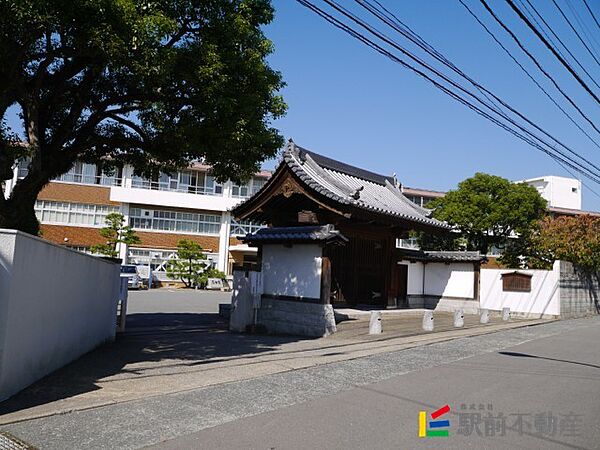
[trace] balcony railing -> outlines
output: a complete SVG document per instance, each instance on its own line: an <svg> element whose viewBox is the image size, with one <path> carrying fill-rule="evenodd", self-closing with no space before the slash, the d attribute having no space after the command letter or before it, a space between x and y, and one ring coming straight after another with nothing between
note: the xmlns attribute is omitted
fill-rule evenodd
<svg viewBox="0 0 600 450"><path fill-rule="evenodd" d="M222 195L222 187L218 185L212 187L200 186L194 186L181 184L173 180L169 182L158 182L147 180L134 179L132 182L131 187L151 190L168 191L174 192L189 193L199 195Z"/></svg>
<svg viewBox="0 0 600 450"><path fill-rule="evenodd" d="M84 184L106 186L122 186L123 178L112 177L104 175L86 175L80 174L66 173L58 177L53 181L58 181L71 183Z"/></svg>

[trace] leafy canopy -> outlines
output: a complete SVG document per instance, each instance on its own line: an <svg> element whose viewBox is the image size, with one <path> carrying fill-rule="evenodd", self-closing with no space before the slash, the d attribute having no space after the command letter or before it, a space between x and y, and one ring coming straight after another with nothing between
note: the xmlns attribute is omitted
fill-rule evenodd
<svg viewBox="0 0 600 450"><path fill-rule="evenodd" d="M600 218L596 218L589 215L580 215L578 216L562 216L554 218L548 217L541 221L538 229L531 239L531 247L540 260L551 265L554 260L562 260L570 262L587 273L600 273Z"/></svg>
<svg viewBox="0 0 600 450"><path fill-rule="evenodd" d="M123 214L114 212L107 215L105 222L106 222L106 226L100 229L99 233L107 241L103 244L99 244L91 247L90 250L94 253L102 254L109 257L116 258L119 256L119 244L130 245L140 243L140 240L131 227L125 224L125 220Z"/></svg>
<svg viewBox="0 0 600 450"><path fill-rule="evenodd" d="M68 171L76 160L100 164L107 173L125 163L133 164L138 174L148 175L181 167L197 158L213 166L214 175L220 180L227 178L237 181L248 177L258 169L261 161L275 155L284 140L269 123L285 113L286 107L278 92L283 85L281 75L269 67L265 59L273 50L272 44L263 34L261 26L270 22L274 13L269 0L2 0L0 6L0 180L11 179L15 158L31 157L28 176L18 183L9 199L0 198L0 226L10 226L30 232L38 231L32 207L37 194L48 181ZM10 107L20 110L23 126L12 130L5 121Z"/></svg>
<svg viewBox="0 0 600 450"><path fill-rule="evenodd" d="M492 244L503 249L511 237L515 238L528 232L535 222L544 216L547 203L539 194L535 188L524 183L513 183L501 177L482 173L478 173L458 184L458 190L450 191L444 196L429 203L427 208L433 208L433 217L447 222L454 227L456 232L447 236L437 237L420 235L420 244L425 249L453 250L463 244L470 250L478 250L486 255Z"/></svg>

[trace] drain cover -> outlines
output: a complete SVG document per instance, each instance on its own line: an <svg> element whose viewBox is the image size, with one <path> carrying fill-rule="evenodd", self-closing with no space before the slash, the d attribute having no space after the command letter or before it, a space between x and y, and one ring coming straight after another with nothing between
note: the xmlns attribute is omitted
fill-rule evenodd
<svg viewBox="0 0 600 450"><path fill-rule="evenodd" d="M26 443L7 432L0 432L0 450L34 450L36 448Z"/></svg>

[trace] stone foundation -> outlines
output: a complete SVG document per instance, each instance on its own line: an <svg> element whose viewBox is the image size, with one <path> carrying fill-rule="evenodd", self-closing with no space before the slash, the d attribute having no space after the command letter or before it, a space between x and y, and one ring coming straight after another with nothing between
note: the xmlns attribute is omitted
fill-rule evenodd
<svg viewBox="0 0 600 450"><path fill-rule="evenodd" d="M479 314L479 301L475 300L455 298L434 296L410 295L408 297L409 308L421 308L444 312L452 312L458 309L462 309L465 314Z"/></svg>
<svg viewBox="0 0 600 450"><path fill-rule="evenodd" d="M312 337L322 337L334 333L336 329L333 306L329 304L321 304L298 301L292 301L267 298L263 297L261 301L261 307L258 311L258 323L265 326L268 332L274 334L285 334Z"/></svg>

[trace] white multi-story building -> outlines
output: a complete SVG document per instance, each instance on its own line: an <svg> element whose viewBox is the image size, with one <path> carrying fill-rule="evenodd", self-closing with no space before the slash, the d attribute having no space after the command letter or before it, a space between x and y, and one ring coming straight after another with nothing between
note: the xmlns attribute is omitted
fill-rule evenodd
<svg viewBox="0 0 600 450"><path fill-rule="evenodd" d="M550 208L562 208L576 210L581 210L582 204L581 181L573 178L554 176L542 176L542 177L527 179L522 181L536 188L542 197L546 199Z"/></svg>
<svg viewBox="0 0 600 450"><path fill-rule="evenodd" d="M228 211L234 206L260 189L272 173L265 171L256 174L247 184L237 185L231 182L219 184L211 174L210 167L202 164L194 164L187 169L170 175L165 173L153 180L134 176L132 167L126 166L113 176L106 176L95 164L76 163L71 170L49 184L40 192L35 208L41 227L41 233L44 238L83 251L88 251L91 246L104 242L98 231L105 223L106 216L111 212L121 212L140 238L142 243L130 247L122 246L120 256L126 262L138 264L152 264L154 268L164 267L163 263L175 253L178 242L183 239L193 240L201 245L213 266L226 273L230 273L233 264L251 264L256 258L255 250L239 243L237 237L257 230L262 225L246 222L236 222ZM9 193L16 182L27 174L27 161L22 161L15 169L14 178L5 184L5 196Z"/></svg>

